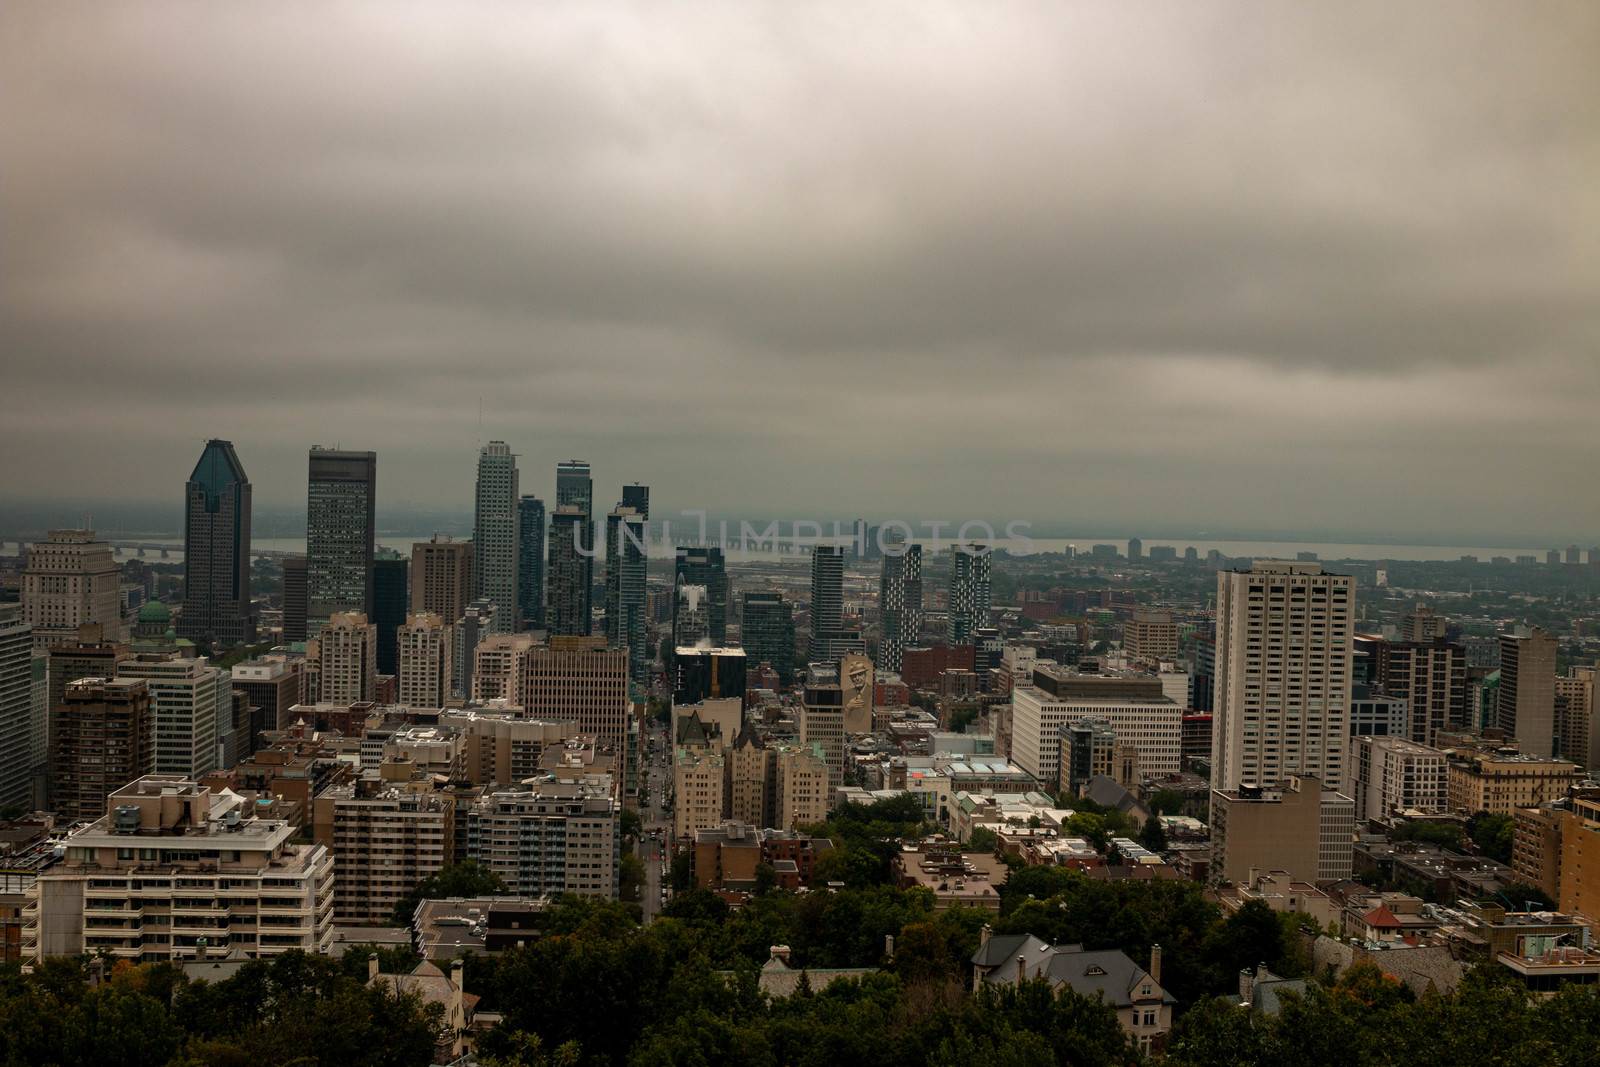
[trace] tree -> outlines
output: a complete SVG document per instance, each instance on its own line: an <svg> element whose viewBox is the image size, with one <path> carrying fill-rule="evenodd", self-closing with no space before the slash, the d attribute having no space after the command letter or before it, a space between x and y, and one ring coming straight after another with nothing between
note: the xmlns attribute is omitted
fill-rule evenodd
<svg viewBox="0 0 1600 1067"><path fill-rule="evenodd" d="M391 919L393 925L409 926L419 902L425 899L503 895L510 891L500 876L469 859L445 867L422 881L409 894L398 901Z"/></svg>
<svg viewBox="0 0 1600 1067"><path fill-rule="evenodd" d="M1467 824L1467 833L1478 850L1486 856L1500 863L1510 863L1514 832L1514 818L1508 814L1494 814L1479 811L1470 817Z"/></svg>
<svg viewBox="0 0 1600 1067"><path fill-rule="evenodd" d="M643 864L633 850L624 851L619 861L618 873L619 881L619 899L628 902L640 902L643 888L646 883L646 872Z"/></svg>
<svg viewBox="0 0 1600 1067"><path fill-rule="evenodd" d="M1168 846L1166 834L1159 815L1153 814L1147 818L1140 835L1141 845L1153 852L1164 852Z"/></svg>
<svg viewBox="0 0 1600 1067"><path fill-rule="evenodd" d="M998 835L991 829L981 826L977 826L972 829L968 842L963 846L963 851L979 853L994 853L998 847Z"/></svg>
<svg viewBox="0 0 1600 1067"><path fill-rule="evenodd" d="M642 821L638 812L630 808L623 808L619 816L619 830L624 840L638 840L642 827Z"/></svg>

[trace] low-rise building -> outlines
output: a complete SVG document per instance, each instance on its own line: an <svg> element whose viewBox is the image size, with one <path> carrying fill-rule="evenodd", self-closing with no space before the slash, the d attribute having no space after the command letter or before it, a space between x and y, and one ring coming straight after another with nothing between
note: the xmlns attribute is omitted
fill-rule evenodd
<svg viewBox="0 0 1600 1067"><path fill-rule="evenodd" d="M1004 863L992 856L978 853L963 853L947 847L920 848L907 845L893 860L893 875L902 888L924 887L934 895L936 908L941 910L958 905L999 911L999 886L1004 883L1008 870Z"/></svg>
<svg viewBox="0 0 1600 1067"><path fill-rule="evenodd" d="M1577 766L1570 761L1518 754L1506 751L1489 752L1478 751L1455 754L1448 763L1448 792L1450 809L1467 813L1483 811L1493 814L1509 814L1520 808L1536 807L1565 795L1569 787L1577 781Z"/></svg>
<svg viewBox="0 0 1600 1067"><path fill-rule="evenodd" d="M468 854L482 867L498 875L512 892L526 896L573 894L614 899L618 896L621 836L618 824L618 807L607 782L538 782L514 791L498 791L485 795L469 813Z"/></svg>

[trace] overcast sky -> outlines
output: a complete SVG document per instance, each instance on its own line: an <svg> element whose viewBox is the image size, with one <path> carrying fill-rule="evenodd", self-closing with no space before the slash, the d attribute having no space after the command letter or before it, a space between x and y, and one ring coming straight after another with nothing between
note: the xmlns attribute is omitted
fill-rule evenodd
<svg viewBox="0 0 1600 1067"><path fill-rule="evenodd" d="M477 443L502 437L522 455L524 489L548 494L558 458L591 459L602 505L633 479L654 485L658 511L692 507L752 515L985 516L1135 528L1334 531L1441 539L1600 540L1600 4L1575 3L1206 3L604 4L85 4L13 0L0 11L0 448L8 498L173 500L207 436L232 438L265 507L304 504L305 448L317 442L378 450L380 506L470 506Z"/></svg>

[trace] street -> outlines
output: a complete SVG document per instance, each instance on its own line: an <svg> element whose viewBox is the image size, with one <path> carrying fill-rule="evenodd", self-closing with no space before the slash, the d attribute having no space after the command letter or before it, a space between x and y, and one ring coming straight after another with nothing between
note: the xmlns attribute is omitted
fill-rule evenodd
<svg viewBox="0 0 1600 1067"><path fill-rule="evenodd" d="M645 745L647 776L646 788L640 799L641 833L636 852L644 868L644 882L641 895L644 922L650 922L664 905L664 895L670 880L670 854L668 850L672 829L669 803L672 781L671 752L667 730L658 724L651 723L647 728Z"/></svg>

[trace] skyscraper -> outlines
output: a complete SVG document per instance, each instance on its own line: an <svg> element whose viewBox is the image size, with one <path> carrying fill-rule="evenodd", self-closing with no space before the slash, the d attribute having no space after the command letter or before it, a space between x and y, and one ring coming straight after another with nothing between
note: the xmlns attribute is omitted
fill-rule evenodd
<svg viewBox="0 0 1600 1067"><path fill-rule="evenodd" d="M758 591L744 593L741 635L749 666L753 668L764 662L771 665L785 686L794 681L795 632L792 606L777 592Z"/></svg>
<svg viewBox="0 0 1600 1067"><path fill-rule="evenodd" d="M1219 571L1214 696L1212 786L1218 790L1234 790L1243 785L1269 787L1295 775L1312 775L1336 788L1346 780L1355 610L1353 580L1348 576L1324 573L1318 563L1256 561L1250 571Z"/></svg>
<svg viewBox="0 0 1600 1067"><path fill-rule="evenodd" d="M1557 641L1551 634L1535 626L1527 635L1503 634L1500 639L1500 677L1496 713L1498 727L1517 739L1520 752L1525 755L1550 758L1554 752L1556 729L1554 709Z"/></svg>
<svg viewBox="0 0 1600 1067"><path fill-rule="evenodd" d="M923 607L922 580L922 549L919 544L886 546L882 560L880 578L880 606L881 636L878 663L883 669L898 673L901 669L904 649L916 642L921 626Z"/></svg>
<svg viewBox="0 0 1600 1067"><path fill-rule="evenodd" d="M592 482L590 465L584 460L560 461L557 466L556 506L573 505L578 507L586 518L592 517Z"/></svg>
<svg viewBox="0 0 1600 1067"><path fill-rule="evenodd" d="M948 597L948 642L953 645L969 643L975 630L987 625L991 606L991 554L987 548L970 544L958 544L953 548Z"/></svg>
<svg viewBox="0 0 1600 1067"><path fill-rule="evenodd" d="M307 634L313 637L335 612L357 612L371 616L373 609L373 565L375 550L375 499L376 453L369 451L346 451L314 447L309 452L307 527Z"/></svg>
<svg viewBox="0 0 1600 1067"><path fill-rule="evenodd" d="M149 688L155 740L152 768L156 774L178 774L197 778L218 769L227 734L231 733L231 689L226 672L209 665L205 657L189 658L151 652L120 661L118 668L118 679L142 679Z"/></svg>
<svg viewBox="0 0 1600 1067"><path fill-rule="evenodd" d="M398 669L397 632L406 620L409 605L408 586L409 561L385 549L389 556L374 560L373 577L373 595L374 609L372 620L376 634L376 669L380 674L394 675Z"/></svg>
<svg viewBox="0 0 1600 1067"><path fill-rule="evenodd" d="M859 647L860 635L852 631L847 633L843 627L843 573L845 550L842 546L817 545L813 547L811 587L811 634L808 658L813 663L835 663L846 649Z"/></svg>
<svg viewBox="0 0 1600 1067"><path fill-rule="evenodd" d="M545 559L546 513L544 502L536 496L524 495L518 501L518 559L517 563L518 603L521 629L545 629Z"/></svg>
<svg viewBox="0 0 1600 1067"><path fill-rule="evenodd" d="M317 679L317 701L345 704L374 700L376 665L376 629L364 614L357 612L335 613L318 636Z"/></svg>
<svg viewBox="0 0 1600 1067"><path fill-rule="evenodd" d="M637 685L646 685L648 656L644 608L647 559L645 549L645 516L632 506L619 505L607 518L606 635L612 647L626 647L628 654L630 679Z"/></svg>
<svg viewBox="0 0 1600 1067"><path fill-rule="evenodd" d="M287 643L302 642L307 639L308 599L308 583L307 558L303 555L285 557L282 561L282 640Z"/></svg>
<svg viewBox="0 0 1600 1067"><path fill-rule="evenodd" d="M729 586L723 549L719 547L680 547L676 549L674 588L680 589L684 586L699 586L705 589L695 602L704 610L704 639L716 645L725 644L727 637L727 613ZM675 598L673 640L674 647L695 642L686 639L680 627L679 610L684 600Z"/></svg>
<svg viewBox="0 0 1600 1067"><path fill-rule="evenodd" d="M446 535L435 535L430 541L414 543L412 553L410 608L411 613L426 612L437 614L449 622L459 619L468 603L472 601L473 546L471 542L458 542Z"/></svg>
<svg viewBox="0 0 1600 1067"><path fill-rule="evenodd" d="M33 801L33 777L36 765L44 756L39 742L44 730L37 728L36 718L40 709L36 706L31 666L33 637L31 627L23 620L21 611L13 604L0 608L0 806L20 805L31 808Z"/></svg>
<svg viewBox="0 0 1600 1067"><path fill-rule="evenodd" d="M489 599L497 605L496 625L506 633L515 630L519 618L517 569L519 550L518 474L515 457L506 442L492 441L480 449L477 467L474 538L476 597Z"/></svg>
<svg viewBox="0 0 1600 1067"><path fill-rule="evenodd" d="M589 634L591 624L592 556L584 551L587 521L584 511L578 504L558 504L551 518L547 573L546 624L551 634L583 636Z"/></svg>
<svg viewBox="0 0 1600 1067"><path fill-rule="evenodd" d="M121 571L107 542L97 540L93 529L49 531L47 540L30 545L22 587L23 620L32 627L33 651L41 656L57 641L74 642L82 624L99 624L109 639L120 640L124 632L120 598Z"/></svg>
<svg viewBox="0 0 1600 1067"><path fill-rule="evenodd" d="M635 509L643 520L649 521L649 507L650 491L648 486L637 483L623 487L621 505Z"/></svg>
<svg viewBox="0 0 1600 1067"><path fill-rule="evenodd" d="M255 616L250 593L251 485L230 441L214 439L208 442L186 485L186 510L183 608L178 621L178 635L219 648L231 647L255 641Z"/></svg>
<svg viewBox="0 0 1600 1067"><path fill-rule="evenodd" d="M110 680L92 677L68 683L63 700L54 717L51 762L52 809L65 821L94 820L105 815L108 794L153 771L155 733L149 686L144 680Z"/></svg>

